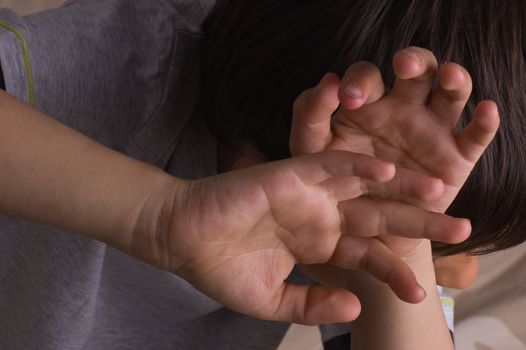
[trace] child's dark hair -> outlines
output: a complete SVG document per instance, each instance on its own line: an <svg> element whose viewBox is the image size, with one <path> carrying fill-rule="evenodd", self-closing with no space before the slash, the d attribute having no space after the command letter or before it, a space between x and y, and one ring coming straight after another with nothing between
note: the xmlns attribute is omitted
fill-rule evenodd
<svg viewBox="0 0 526 350"><path fill-rule="evenodd" d="M289 157L288 143L293 101L302 91L315 85L326 72L333 71L341 75L349 65L360 60L367 60L379 66L388 87L394 82L391 61L394 52L411 45L427 48L435 54L440 62L453 61L465 66L473 77L473 94L459 124L459 128L467 123L477 101L490 98L498 103L501 117L501 126L496 138L477 165L457 198L448 210L449 215L471 218L474 232L467 241L459 245L435 246L435 255L447 255L465 252L482 254L514 246L526 240L526 216L523 212L526 200L526 119L526 50L526 4L521 0L502 1L498 0L283 0L219 0L203 25L205 44L203 59L203 80L205 104L209 124L221 140L250 140L272 159Z"/></svg>

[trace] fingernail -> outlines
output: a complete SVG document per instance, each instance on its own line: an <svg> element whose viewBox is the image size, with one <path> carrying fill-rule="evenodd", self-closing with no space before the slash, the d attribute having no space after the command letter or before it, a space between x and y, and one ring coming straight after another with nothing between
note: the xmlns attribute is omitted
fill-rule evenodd
<svg viewBox="0 0 526 350"><path fill-rule="evenodd" d="M363 95L362 91L351 83L349 83L345 86L344 91L344 93L345 95L354 99L360 99L364 96Z"/></svg>
<svg viewBox="0 0 526 350"><path fill-rule="evenodd" d="M419 56L414 48L411 47L404 49L402 52L407 55L413 58L419 63L423 62L422 61L421 57Z"/></svg>

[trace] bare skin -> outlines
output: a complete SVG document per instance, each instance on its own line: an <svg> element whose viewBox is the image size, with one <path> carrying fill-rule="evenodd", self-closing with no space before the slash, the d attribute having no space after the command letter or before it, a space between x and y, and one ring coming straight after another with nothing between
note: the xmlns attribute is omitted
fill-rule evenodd
<svg viewBox="0 0 526 350"><path fill-rule="evenodd" d="M479 272L479 261L477 256L472 256L468 254L458 254L453 256L443 257L435 260L434 264L437 284L445 287L459 289L464 289L470 287L475 282Z"/></svg>
<svg viewBox="0 0 526 350"><path fill-rule="evenodd" d="M295 264L329 263L345 269L364 268L378 278L388 275L392 276L391 285L401 298L413 302L420 301L423 297L412 271L402 260L376 241L363 238L383 234L383 231L371 232L358 224L354 230L350 214L340 203L351 201L365 194L389 197L412 198L416 201L437 199L443 192L442 181L410 172L396 177L408 186L379 186L393 178L396 169L393 165L368 156L342 151L331 151L263 165L196 181L186 181L172 177L161 170L108 149L0 91L0 211L9 215L44 223L75 232L107 243L154 266L174 272L191 283L196 288L231 309L258 318L312 324L351 321L360 313L360 303L354 294L344 289L320 286L296 286L283 282ZM394 230L412 238L427 238L447 242L462 240L469 234L470 226L465 220L425 212L418 209L414 221L397 223L396 216L389 219ZM359 265L366 253L368 258L371 268ZM423 183L439 184L427 191ZM364 207L364 215L381 215L366 212ZM369 210L383 210L380 206Z"/></svg>
<svg viewBox="0 0 526 350"><path fill-rule="evenodd" d="M291 151L296 155L318 152L324 150L346 150L375 156L392 162L401 167L417 170L443 180L445 195L427 205L407 198L392 198L416 205L435 212L444 212L460 190L478 159L495 135L499 123L498 110L492 101L483 101L477 106L471 123L456 136L452 131L471 92L471 81L468 73L461 67L451 62L440 66L440 86L431 95L431 88L437 73L436 59L429 51L417 48L409 48L394 55L393 64L397 80L392 91L384 96L385 91L378 68L367 62L356 63L348 69L342 83L335 74L327 74L316 88L306 91L296 102L295 115L291 137ZM349 205L354 211L379 204L374 199L364 198ZM419 243L403 240L399 252L401 256L410 254L411 247ZM348 85L360 92L361 98L351 97L343 92ZM408 184L395 178L396 185L402 188ZM385 222L385 218L370 218L377 222ZM405 170L399 168L398 175L404 174ZM396 250L396 243L390 247Z"/></svg>
<svg viewBox="0 0 526 350"><path fill-rule="evenodd" d="M452 63L443 64L437 72L436 58L428 51L417 48L409 48L395 54L392 66L397 78L393 90L386 94L379 71L371 63L361 62L350 67L341 82L336 75L327 74L317 87L306 92L297 100L290 144L292 152L297 155L331 149L350 150L371 155L391 161L399 166L420 171L443 180L446 194L429 205L400 197L393 198L436 212L444 212L461 188L478 159L495 135L499 122L498 112L494 103L485 100L477 106L470 124L456 136L452 131L471 92L470 75L461 67ZM410 240L398 237L384 236L379 239L412 267L428 294L426 301L414 307L401 302L385 287L359 272L339 273L326 267L303 267L307 272L318 278L330 271L335 280L344 283L358 294L364 304L364 312L353 328L353 349L444 349L453 348L441 311L438 299L430 243L424 240ZM365 196L359 201L341 204L357 214L364 208L378 205L378 200ZM368 220L385 225L386 218L356 216L355 220ZM430 91L438 71L440 77L438 89ZM395 178L394 182L403 188L404 182ZM380 206L390 206L384 202Z"/></svg>

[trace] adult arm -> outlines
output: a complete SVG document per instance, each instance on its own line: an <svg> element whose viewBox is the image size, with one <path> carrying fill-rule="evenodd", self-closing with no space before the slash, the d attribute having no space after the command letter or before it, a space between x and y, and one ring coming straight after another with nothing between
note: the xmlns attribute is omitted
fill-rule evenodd
<svg viewBox="0 0 526 350"><path fill-rule="evenodd" d="M184 181L173 177L154 167L122 155L99 144L0 91L0 211L9 215L67 229L110 244L135 257L160 268L176 273L207 295L236 311L260 318L311 324L350 321L361 311L356 296L344 289L291 285L284 282L296 263L320 263L328 261L343 268L357 268L370 241L349 236L340 243L341 231L348 213L341 211L338 204L368 193L370 184L388 181L395 174L392 165L367 156L344 152L329 152L266 164L197 181ZM384 266L381 270L369 271L378 276L391 273L400 274L401 297L410 298L417 282L404 264L387 252L379 251L370 257L370 262ZM439 215L432 219L439 227L453 230L457 236L465 236L467 227L463 221ZM416 235L438 238L436 229L418 224L407 229ZM361 235L360 227L347 227L352 232Z"/></svg>
<svg viewBox="0 0 526 350"><path fill-rule="evenodd" d="M92 238L109 243L121 249L126 250L125 244L129 244L127 235L132 231L145 200L157 188L170 182L178 187L180 180L169 176L159 169L142 162L137 161L105 147L74 130L26 105L3 91L0 91L0 210L5 214L51 225L86 235Z"/></svg>

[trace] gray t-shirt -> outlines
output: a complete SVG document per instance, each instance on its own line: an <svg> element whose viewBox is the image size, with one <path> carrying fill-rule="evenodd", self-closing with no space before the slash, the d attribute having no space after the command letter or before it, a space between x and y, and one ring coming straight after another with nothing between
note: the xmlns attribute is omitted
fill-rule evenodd
<svg viewBox="0 0 526 350"><path fill-rule="evenodd" d="M8 9L0 10L0 55L7 91L49 115L107 146L138 159L154 164L179 177L196 178L213 174L216 169L216 147L204 124L198 103L199 85L200 23L212 5L212 0L80 0L68 2L61 8L21 18ZM103 244L72 233L0 215L0 350L38 349L42 350L109 349L275 349L289 326L283 323L260 321L234 313L201 294L175 275L146 265Z"/></svg>

